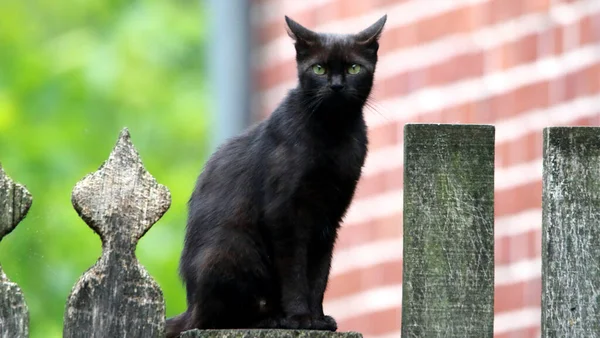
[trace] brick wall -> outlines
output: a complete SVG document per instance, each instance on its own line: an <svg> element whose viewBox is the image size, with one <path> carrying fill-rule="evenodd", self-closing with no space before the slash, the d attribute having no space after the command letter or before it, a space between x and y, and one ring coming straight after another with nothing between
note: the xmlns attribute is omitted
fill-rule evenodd
<svg viewBox="0 0 600 338"><path fill-rule="evenodd" d="M370 152L355 200L347 216L338 242L325 304L326 311L338 319L340 330L358 330L368 338L399 337L401 310L402 242L403 125L410 122L487 123L496 125L496 257L495 337L538 337L540 333L541 217L542 127L554 125L597 125L600 121L600 1L507 0L254 0L252 18L256 42L253 58L256 85L253 97L255 113L262 117L267 116L283 97L286 91L296 84L293 45L285 33L283 15L288 15L311 29L338 32L355 32L371 24L385 12L389 16L381 41L380 56L373 95L375 106L365 111L369 127Z"/></svg>

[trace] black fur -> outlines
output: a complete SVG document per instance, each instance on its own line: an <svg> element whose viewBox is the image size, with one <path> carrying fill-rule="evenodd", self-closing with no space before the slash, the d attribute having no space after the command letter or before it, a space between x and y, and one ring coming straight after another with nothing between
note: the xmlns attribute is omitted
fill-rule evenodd
<svg viewBox="0 0 600 338"><path fill-rule="evenodd" d="M186 312L167 321L167 337L177 337L181 331L192 329L241 328L269 328L337 330L336 320L323 314L322 302L329 275L332 252L340 223L353 197L367 153L367 134L362 110L370 94L377 60L378 40L386 20L385 16L359 34L337 35L315 33L286 17L289 34L295 41L299 86L291 91L270 117L222 145L207 162L189 202L189 214L186 237L180 265L180 273L186 285L188 308ZM348 69L354 64L361 65L358 74L350 74ZM316 63L325 68L325 73L320 75L312 68Z"/></svg>

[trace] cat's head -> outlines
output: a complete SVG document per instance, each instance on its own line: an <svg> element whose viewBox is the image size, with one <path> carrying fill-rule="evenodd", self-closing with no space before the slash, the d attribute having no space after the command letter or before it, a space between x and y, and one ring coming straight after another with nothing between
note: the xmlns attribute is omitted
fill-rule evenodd
<svg viewBox="0 0 600 338"><path fill-rule="evenodd" d="M301 88L304 92L315 96L315 100L326 102L345 102L363 104L370 94L373 83L373 78L378 58L377 54L379 46L378 41L388 16L385 15L369 27L355 34L331 34L315 32L303 26L286 16L288 34L295 42L296 58L299 82Z"/></svg>

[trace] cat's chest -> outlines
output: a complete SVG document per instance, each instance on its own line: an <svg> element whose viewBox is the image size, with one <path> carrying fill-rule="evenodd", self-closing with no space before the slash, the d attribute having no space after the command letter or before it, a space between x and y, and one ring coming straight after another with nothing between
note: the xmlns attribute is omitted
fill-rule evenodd
<svg viewBox="0 0 600 338"><path fill-rule="evenodd" d="M314 170L327 172L334 175L350 176L351 177L359 174L361 168L364 162L364 152L358 147L349 147L340 151L325 151L316 157L315 162Z"/></svg>
<svg viewBox="0 0 600 338"><path fill-rule="evenodd" d="M323 229L324 224L337 225L350 203L359 179L365 155L364 149L358 145L352 145L352 147L343 151L325 151L313 156L310 164L306 166L301 178L293 194L293 210L296 210L298 217L308 217L307 222L316 226L315 230L318 236L324 236Z"/></svg>
<svg viewBox="0 0 600 338"><path fill-rule="evenodd" d="M314 141L314 138L299 138L298 141L277 147L268 153L266 183L276 196L287 196L298 203L303 201L308 204L319 203L326 203L352 194L359 178L366 154L366 137L359 137L349 137L343 142L328 143Z"/></svg>
<svg viewBox="0 0 600 338"><path fill-rule="evenodd" d="M305 168L304 179L306 184L313 184L322 187L329 185L353 184L359 178L366 154L366 145L357 140L353 140L346 143L328 147L324 146L320 149L316 149L311 153L310 158Z"/></svg>

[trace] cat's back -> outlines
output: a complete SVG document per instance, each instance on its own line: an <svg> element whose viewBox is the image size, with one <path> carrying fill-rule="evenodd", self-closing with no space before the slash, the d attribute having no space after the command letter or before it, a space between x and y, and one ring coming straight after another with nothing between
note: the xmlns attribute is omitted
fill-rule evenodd
<svg viewBox="0 0 600 338"><path fill-rule="evenodd" d="M217 148L207 161L198 179L196 190L203 191L203 190L222 189L229 185L234 185L242 181L250 179L256 169L256 165L261 152L259 143L263 133L264 123L259 123L241 134L230 139Z"/></svg>
<svg viewBox="0 0 600 338"><path fill-rule="evenodd" d="M257 216L252 213L259 189L258 178L262 154L261 138L264 131L264 121L251 127L243 133L228 140L218 147L206 162L204 167L198 178L192 195L188 203L189 211L189 223L206 228L212 228L226 221L232 217L240 219L251 219Z"/></svg>

